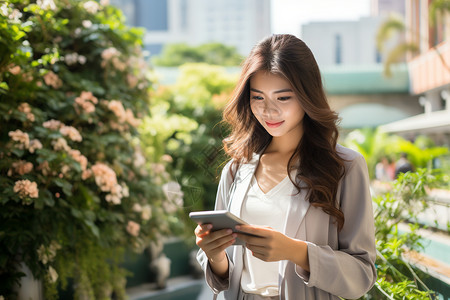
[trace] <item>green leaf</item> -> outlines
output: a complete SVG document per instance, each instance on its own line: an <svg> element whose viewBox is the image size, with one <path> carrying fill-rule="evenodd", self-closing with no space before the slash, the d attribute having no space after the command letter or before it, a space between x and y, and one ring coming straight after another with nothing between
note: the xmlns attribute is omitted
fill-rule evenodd
<svg viewBox="0 0 450 300"><path fill-rule="evenodd" d="M71 196L72 194L72 184L71 184L66 180L58 178L55 178L53 181L56 185L60 187L67 196Z"/></svg>
<svg viewBox="0 0 450 300"><path fill-rule="evenodd" d="M6 91L9 91L9 87L7 83L5 82L0 82L0 89L2 89Z"/></svg>

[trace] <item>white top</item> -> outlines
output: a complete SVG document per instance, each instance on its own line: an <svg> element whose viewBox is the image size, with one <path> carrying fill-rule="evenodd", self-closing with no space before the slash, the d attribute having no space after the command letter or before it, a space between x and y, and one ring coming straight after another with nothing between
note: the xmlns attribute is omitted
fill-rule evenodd
<svg viewBox="0 0 450 300"><path fill-rule="evenodd" d="M254 175L246 198L243 203L241 213L241 217L248 223L254 225L267 226L272 228L277 231L284 232L285 224L290 202L293 196L295 197L296 191L295 187L287 176L266 194L261 190ZM250 250L244 247L244 267L241 279L241 285L244 292L254 294L265 296L275 296L279 294L278 285L279 262L265 262L253 256ZM301 199L296 200L301 202Z"/></svg>

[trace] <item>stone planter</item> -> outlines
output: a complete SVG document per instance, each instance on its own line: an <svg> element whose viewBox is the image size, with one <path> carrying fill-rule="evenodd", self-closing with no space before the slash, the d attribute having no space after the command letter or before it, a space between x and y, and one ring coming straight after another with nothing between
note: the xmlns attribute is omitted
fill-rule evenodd
<svg viewBox="0 0 450 300"><path fill-rule="evenodd" d="M16 291L18 295L18 300L44 300L43 291L43 283L39 280L35 279L31 271L25 263L21 263L19 266L19 271L24 273L26 275L20 279L20 286L16 287Z"/></svg>

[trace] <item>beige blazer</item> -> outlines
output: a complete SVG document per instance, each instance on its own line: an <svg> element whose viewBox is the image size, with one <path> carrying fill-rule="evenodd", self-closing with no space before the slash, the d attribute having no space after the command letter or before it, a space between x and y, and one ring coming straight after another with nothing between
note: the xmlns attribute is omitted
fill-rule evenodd
<svg viewBox="0 0 450 300"><path fill-rule="evenodd" d="M346 160L345 166L346 172L339 185L337 193L337 199L345 218L344 228L339 232L332 218L321 209L310 206L302 216L299 201L307 201L305 191L299 194L298 201L291 201L284 229L284 234L308 242L308 255L310 267L309 273L290 261L280 261L279 268L279 283L280 299L309 299L313 300L348 298L353 299L361 297L372 287L376 280L376 271L374 263L376 256L373 213L367 166L362 155L354 151L338 145L337 149L340 156ZM219 210L226 209L240 217L241 207L251 181L259 161L260 155L255 155L249 163L241 165L237 171L233 182L230 170L230 162L224 167L218 188L215 209ZM201 249L198 253L197 258L205 272L206 281L215 295L224 290L225 299L238 300L243 298L240 282L243 265L243 255L242 246L231 246L226 250L229 261L229 278L221 281L210 269L207 257Z"/></svg>

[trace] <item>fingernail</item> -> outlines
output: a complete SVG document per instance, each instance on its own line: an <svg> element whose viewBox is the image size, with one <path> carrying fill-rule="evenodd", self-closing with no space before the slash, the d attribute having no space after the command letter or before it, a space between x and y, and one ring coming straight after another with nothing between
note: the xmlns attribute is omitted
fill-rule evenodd
<svg viewBox="0 0 450 300"><path fill-rule="evenodd" d="M230 230L229 228L227 231L227 234L231 234L232 232L231 228Z"/></svg>
<svg viewBox="0 0 450 300"><path fill-rule="evenodd" d="M210 224L208 224L207 227L207 229L212 229L213 226Z"/></svg>
<svg viewBox="0 0 450 300"><path fill-rule="evenodd" d="M240 230L241 228L241 226L240 225L236 225L235 228L235 229Z"/></svg>

